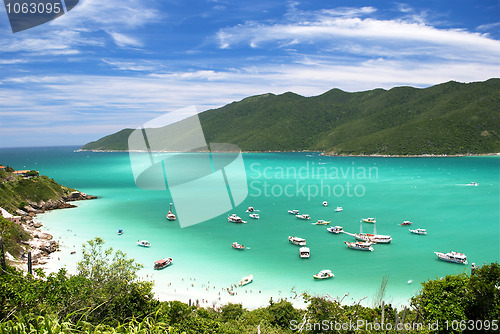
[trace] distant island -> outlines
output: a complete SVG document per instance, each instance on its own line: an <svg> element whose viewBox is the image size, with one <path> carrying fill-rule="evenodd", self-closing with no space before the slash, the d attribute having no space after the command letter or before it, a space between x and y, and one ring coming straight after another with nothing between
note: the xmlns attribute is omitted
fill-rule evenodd
<svg viewBox="0 0 500 334"><path fill-rule="evenodd" d="M494 78L483 82L461 83L452 81L423 89L408 87L398 87L388 90L380 89L351 93L336 88L315 97L305 97L289 92L280 95L266 94L249 97L216 109L207 110L199 115L207 143L233 143L244 151L255 152L278 151L319 151L333 155L393 155L397 156L426 155L470 155L500 153L500 78ZM125 129L82 146L81 150L106 151L127 151L128 137L134 129Z"/></svg>

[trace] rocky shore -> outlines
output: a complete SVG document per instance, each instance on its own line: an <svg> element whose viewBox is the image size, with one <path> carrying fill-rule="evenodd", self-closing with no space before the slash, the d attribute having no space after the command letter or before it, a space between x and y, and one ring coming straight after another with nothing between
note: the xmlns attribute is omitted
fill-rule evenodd
<svg viewBox="0 0 500 334"><path fill-rule="evenodd" d="M32 262L33 266L47 264L46 259L50 254L59 250L59 244L54 240L52 235L41 230L43 224L35 220L37 214L52 210L77 207L69 202L94 199L98 197L75 191L67 196L57 200L41 201L38 203L29 201L27 205L22 209L16 211L22 218L22 227L31 235L31 240L22 243L26 246L26 251L22 256L21 261L11 258L8 259L16 266L26 270L24 263L28 260L28 251L31 251Z"/></svg>

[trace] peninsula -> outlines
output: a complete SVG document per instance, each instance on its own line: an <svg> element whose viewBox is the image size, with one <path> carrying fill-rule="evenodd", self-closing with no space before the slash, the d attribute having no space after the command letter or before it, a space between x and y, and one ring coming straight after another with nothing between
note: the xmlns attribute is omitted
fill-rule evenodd
<svg viewBox="0 0 500 334"><path fill-rule="evenodd" d="M460 83L452 81L427 88L399 87L388 90L381 89L352 93L334 89L318 96L306 97L289 92L280 95L266 94L249 97L222 107L201 112L199 116L207 142L229 143L237 145L241 150L253 152L280 151L319 151L333 155L474 155L496 153L500 152L500 79L496 78L482 82ZM81 150L106 151L127 151L128 136L134 129L125 129L82 146Z"/></svg>

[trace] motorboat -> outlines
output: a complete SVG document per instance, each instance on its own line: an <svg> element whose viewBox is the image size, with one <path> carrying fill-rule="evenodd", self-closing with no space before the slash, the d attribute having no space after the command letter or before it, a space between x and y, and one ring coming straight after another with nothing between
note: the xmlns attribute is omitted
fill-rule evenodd
<svg viewBox="0 0 500 334"><path fill-rule="evenodd" d="M344 232L342 226L331 226L333 227L328 227L327 230L328 232L336 234L339 234Z"/></svg>
<svg viewBox="0 0 500 334"><path fill-rule="evenodd" d="M145 247L150 247L151 245L149 241L145 240L138 240L137 243L138 246Z"/></svg>
<svg viewBox="0 0 500 334"><path fill-rule="evenodd" d="M362 221L366 223L376 223L376 219L374 218L363 218Z"/></svg>
<svg viewBox="0 0 500 334"><path fill-rule="evenodd" d="M308 220L312 218L307 214L298 214L295 216L299 219L306 220Z"/></svg>
<svg viewBox="0 0 500 334"><path fill-rule="evenodd" d="M319 220L315 223L311 223L314 225L326 225L330 224L330 221L320 220Z"/></svg>
<svg viewBox="0 0 500 334"><path fill-rule="evenodd" d="M237 242L233 242L232 245L232 247L236 249L243 250L245 248L244 245L240 244Z"/></svg>
<svg viewBox="0 0 500 334"><path fill-rule="evenodd" d="M462 264L467 264L467 257L465 254L452 251L448 253L435 252L439 259L448 262L450 262Z"/></svg>
<svg viewBox="0 0 500 334"><path fill-rule="evenodd" d="M288 213L293 215L297 215L299 214L299 210L293 209L295 210L288 210Z"/></svg>
<svg viewBox="0 0 500 334"><path fill-rule="evenodd" d="M419 228L417 229L413 229L415 230L410 229L408 230L412 233L416 234L425 235L427 234L426 229Z"/></svg>
<svg viewBox="0 0 500 334"><path fill-rule="evenodd" d="M170 257L171 258L162 259L154 262L154 269L156 270L160 270L172 264L173 259Z"/></svg>
<svg viewBox="0 0 500 334"><path fill-rule="evenodd" d="M335 210L333 211L338 212L342 212L343 210L343 208L338 206L337 206Z"/></svg>
<svg viewBox="0 0 500 334"><path fill-rule="evenodd" d="M250 275L243 277L239 282L239 286L243 286L248 284L252 282L253 280L253 276L251 273Z"/></svg>
<svg viewBox="0 0 500 334"><path fill-rule="evenodd" d="M404 221L399 225L404 226L411 225L414 224L410 221Z"/></svg>
<svg viewBox="0 0 500 334"><path fill-rule="evenodd" d="M372 243L370 242L358 242L360 241L354 242L350 242L344 241L344 242L349 248L358 250L367 251L373 251Z"/></svg>
<svg viewBox="0 0 500 334"><path fill-rule="evenodd" d="M249 208L245 211L248 213L251 213L257 210L254 209L254 207L247 207Z"/></svg>
<svg viewBox="0 0 500 334"><path fill-rule="evenodd" d="M243 219L235 214L231 214L233 215L228 216L228 221L234 223L246 223L248 222L241 220Z"/></svg>
<svg viewBox="0 0 500 334"><path fill-rule="evenodd" d="M289 236L289 238L288 238L291 243L295 245L304 246L306 245L306 240L302 238L293 236Z"/></svg>
<svg viewBox="0 0 500 334"><path fill-rule="evenodd" d="M310 256L310 249L307 247L301 247L299 250L299 256L302 258L309 258Z"/></svg>
<svg viewBox="0 0 500 334"><path fill-rule="evenodd" d="M478 186L478 183L474 182L470 182L470 183L466 185L468 186Z"/></svg>
<svg viewBox="0 0 500 334"><path fill-rule="evenodd" d="M328 206L328 202L326 201L325 201L322 203L324 207L327 207Z"/></svg>
<svg viewBox="0 0 500 334"><path fill-rule="evenodd" d="M385 235L362 233L357 233L353 235L357 240L374 243L389 243L392 241L392 237L389 235Z"/></svg>
<svg viewBox="0 0 500 334"><path fill-rule="evenodd" d="M122 235L123 233L123 229L119 229L117 233L118 235Z"/></svg>
<svg viewBox="0 0 500 334"><path fill-rule="evenodd" d="M167 220L171 221L175 221L176 219L176 217L172 210L172 203L170 203L170 207L169 211L166 216Z"/></svg>
<svg viewBox="0 0 500 334"><path fill-rule="evenodd" d="M248 217L255 219L260 219L260 215L256 213L252 213L248 215L250 216Z"/></svg>
<svg viewBox="0 0 500 334"><path fill-rule="evenodd" d="M322 270L317 274L313 275L313 278L316 279L326 279L331 278L335 276L332 272L331 270Z"/></svg>

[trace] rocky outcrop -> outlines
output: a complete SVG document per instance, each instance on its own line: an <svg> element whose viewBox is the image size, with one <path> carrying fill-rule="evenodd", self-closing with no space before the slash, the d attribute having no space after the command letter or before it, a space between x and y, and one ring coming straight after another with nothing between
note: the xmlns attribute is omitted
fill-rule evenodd
<svg viewBox="0 0 500 334"><path fill-rule="evenodd" d="M86 194L78 191L74 191L69 196L62 198L66 201L74 201L85 200L96 199L97 197L98 196L88 195Z"/></svg>

